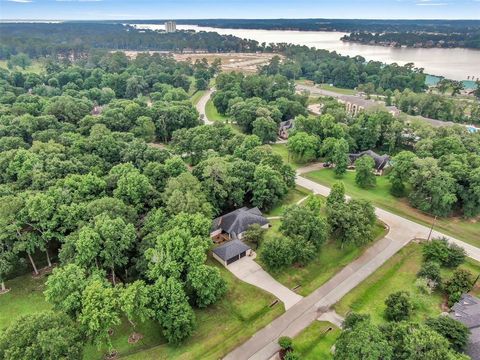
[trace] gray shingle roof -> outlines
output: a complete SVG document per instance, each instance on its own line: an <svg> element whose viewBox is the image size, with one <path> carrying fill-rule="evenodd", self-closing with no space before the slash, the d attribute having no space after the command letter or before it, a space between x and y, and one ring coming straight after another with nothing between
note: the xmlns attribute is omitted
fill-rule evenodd
<svg viewBox="0 0 480 360"><path fill-rule="evenodd" d="M246 207L244 207L214 219L212 227L212 231L220 229L229 234L233 237L246 231L250 225L257 224L262 226L268 223L267 219L263 217L261 211L257 207L249 209Z"/></svg>
<svg viewBox="0 0 480 360"><path fill-rule="evenodd" d="M470 329L471 335L470 333L469 343L465 352L474 360L480 360L480 299L465 293L461 298L452 308L449 316L462 323Z"/></svg>
<svg viewBox="0 0 480 360"><path fill-rule="evenodd" d="M382 170L389 163L390 159L391 158L387 155L380 155L371 150L366 150L368 151L364 151L354 154L349 154L349 158L351 162L354 162L359 158L366 155L372 157L375 163L375 169L378 170Z"/></svg>
<svg viewBox="0 0 480 360"><path fill-rule="evenodd" d="M220 246L213 250L213 254L214 253L223 260L226 261L238 255L251 249L251 248L239 240L232 240Z"/></svg>

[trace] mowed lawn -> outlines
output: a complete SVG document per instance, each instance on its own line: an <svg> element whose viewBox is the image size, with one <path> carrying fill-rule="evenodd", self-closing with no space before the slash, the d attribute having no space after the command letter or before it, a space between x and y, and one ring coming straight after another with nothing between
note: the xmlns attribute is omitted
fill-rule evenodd
<svg viewBox="0 0 480 360"><path fill-rule="evenodd" d="M328 322L319 321L315 321L293 339L293 348L300 356L301 360L329 360L334 358L331 352L332 347L340 335L341 331L338 327Z"/></svg>
<svg viewBox="0 0 480 360"><path fill-rule="evenodd" d="M299 201L312 194L309 190L306 189L299 186L294 187L296 188L291 189L281 203L276 206L267 212L264 213L264 216L269 217L274 217L283 215L285 208L290 205L297 204Z"/></svg>
<svg viewBox="0 0 480 360"><path fill-rule="evenodd" d="M197 90L190 98L191 101L193 105L197 105L197 104L200 100L202 97L206 92L205 90Z"/></svg>
<svg viewBox="0 0 480 360"><path fill-rule="evenodd" d="M275 300L274 296L237 279L215 260L209 258L209 264L216 266L220 269L223 278L227 281L229 290L226 296L216 304L206 309L195 309L196 315L197 327L192 337L179 346L169 345L162 336L160 325L154 321L138 324L137 331L143 334L144 338L136 344L128 344L128 337L132 333L132 329L126 320L119 326L115 328L112 340L114 347L119 353L122 358L135 359L218 359L243 342L260 329L284 312L284 306L280 303L270 308L269 305ZM43 294L46 278L34 279L29 275L25 275L6 282L7 287L13 289L8 293L0 296L0 332L22 315L35 313L51 309L50 305L45 300ZM84 358L89 360L96 359L101 360L107 349L88 344L85 349Z"/></svg>
<svg viewBox="0 0 480 360"><path fill-rule="evenodd" d="M315 171L302 175L307 178L320 184L331 187L336 182L341 181L344 183L347 194L355 198L361 198L369 200L377 206L388 211L426 226L431 226L434 219L429 215L418 210L410 206L407 198L397 198L390 194L390 184L385 176L377 177L377 187L370 189L363 189L358 187L355 183L355 172L349 171L340 179L336 177L332 169L324 169ZM452 217L450 218L439 218L436 223L435 229L446 234L474 245L480 247L480 221Z"/></svg>
<svg viewBox="0 0 480 360"><path fill-rule="evenodd" d="M436 291L429 295L422 294L415 286L416 276L422 264L422 245L417 243L410 243L391 258L374 273L339 301L335 306L335 310L344 317L349 311L370 314L374 322L379 323L384 322L385 300L391 293L399 291L406 291L410 293L414 304L416 308L413 313L412 319L418 321L422 321L430 316L437 316L446 309L442 307L446 300L444 295L441 291ZM469 270L476 276L480 273L480 263L467 258L467 261L459 267ZM448 279L454 271L450 269L442 269L442 279ZM476 287L473 292L478 293L480 289Z"/></svg>
<svg viewBox="0 0 480 360"><path fill-rule="evenodd" d="M261 245L258 251L259 256L256 261L274 277L278 281L290 289L297 287L296 292L303 296L307 296L330 279L344 267L360 256L364 251L376 241L386 235L387 231L382 223L378 222L375 226L374 231L374 241L362 247L358 247L353 245L341 248L339 243L333 239L324 244L316 257L306 265L302 267L294 265L280 270L269 270L261 260ZM270 237L283 236L279 231L281 220L271 220L272 227L267 231L266 238Z"/></svg>
<svg viewBox="0 0 480 360"><path fill-rule="evenodd" d="M294 157L290 155L287 147L287 144L283 143L284 144L272 144L271 146L273 153L281 156L284 162L285 163L290 165L295 169L308 165L308 163L304 163L296 161Z"/></svg>
<svg viewBox="0 0 480 360"><path fill-rule="evenodd" d="M207 101L206 105L205 110L207 117L210 121L213 121L226 122L229 118L219 113L216 108L212 100L211 99Z"/></svg>

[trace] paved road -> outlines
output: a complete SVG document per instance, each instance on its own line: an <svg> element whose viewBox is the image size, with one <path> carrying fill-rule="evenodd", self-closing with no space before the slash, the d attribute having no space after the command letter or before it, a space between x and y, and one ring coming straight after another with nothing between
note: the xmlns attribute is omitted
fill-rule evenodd
<svg viewBox="0 0 480 360"><path fill-rule="evenodd" d="M333 305L349 292L373 273L392 256L413 239L418 238L428 238L429 228L388 212L382 209L376 208L377 217L389 226L389 232L386 237L378 241L371 247L365 251L363 255L348 265L322 286L296 304L275 320L252 336L249 340L228 354L224 359L231 360L265 360L271 358L279 349L277 341L280 336L287 336L294 337L319 317L323 311ZM297 184L316 193L326 196L331 192L329 188L316 183L301 176L300 170L296 180ZM465 248L469 256L476 260L480 261L480 249L455 239L448 237L452 241ZM434 231L433 236L445 236L438 232Z"/></svg>
<svg viewBox="0 0 480 360"><path fill-rule="evenodd" d="M279 300L283 302L286 310L289 309L304 298L292 291L277 281L269 274L257 263L255 262L253 257L247 256L231 264L227 267L236 277L243 281L260 288L276 296Z"/></svg>
<svg viewBox="0 0 480 360"><path fill-rule="evenodd" d="M212 94L214 90L215 89L208 89L205 93L200 99L196 105L196 108L200 115L203 119L205 123L205 125L210 125L214 123L212 121L208 119L206 112L206 105Z"/></svg>
<svg viewBox="0 0 480 360"><path fill-rule="evenodd" d="M297 84L295 88L299 91L307 91L314 95L329 96L338 99L348 100L350 98L355 98L365 100L364 98L358 95L346 95L322 89L315 86L309 85L305 85ZM421 116L416 116L412 118L414 118L424 122L426 122L435 127L441 127L457 125L455 123L448 121L444 121L428 118ZM314 113L317 111L314 109Z"/></svg>

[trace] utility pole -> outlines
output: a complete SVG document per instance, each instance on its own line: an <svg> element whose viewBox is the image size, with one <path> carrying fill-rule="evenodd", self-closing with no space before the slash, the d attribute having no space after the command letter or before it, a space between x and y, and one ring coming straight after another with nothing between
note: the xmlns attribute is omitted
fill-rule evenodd
<svg viewBox="0 0 480 360"><path fill-rule="evenodd" d="M427 241L430 241L433 230L435 224L437 219L437 215L435 215L434 219L431 226Z"/></svg>

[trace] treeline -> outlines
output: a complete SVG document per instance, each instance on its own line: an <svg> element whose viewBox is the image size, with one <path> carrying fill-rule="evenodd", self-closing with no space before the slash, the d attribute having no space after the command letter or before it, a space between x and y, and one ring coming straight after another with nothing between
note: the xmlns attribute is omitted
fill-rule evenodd
<svg viewBox="0 0 480 360"><path fill-rule="evenodd" d="M256 41L243 39L237 37L210 32L178 31L174 33L162 33L150 30L139 30L133 27L120 24L111 24L94 22L80 23L24 23L20 24L0 23L0 59L7 59L11 56L21 53L26 53L32 58L51 56L57 56L78 58L83 56L92 49L150 51L196 51L200 50L211 52L254 52L262 49Z"/></svg>
<svg viewBox="0 0 480 360"><path fill-rule="evenodd" d="M306 105L308 97L296 94L294 83L281 75L255 75L245 76L240 73L221 73L216 80L216 91L213 96L213 103L220 114L228 114L245 133L257 135L263 143L276 142L278 126L281 121L292 119L298 115L306 115Z"/></svg>
<svg viewBox="0 0 480 360"><path fill-rule="evenodd" d="M279 73L291 79L303 77L316 83L330 83L335 86L352 89L361 84L372 83L377 90L403 90L408 88L416 92L421 92L426 88L425 81L425 75L422 69L415 68L411 63L401 66L395 64L386 64L375 61L367 61L361 56L352 57L342 56L336 53L302 46L293 45L285 47L284 52L289 60L283 62L277 57L272 59L269 64L260 69L262 74L275 74Z"/></svg>
<svg viewBox="0 0 480 360"><path fill-rule="evenodd" d="M379 111L362 113L357 117L343 117L341 112L332 103L325 103L323 116L298 117L288 139L287 147L296 160L306 162L320 158L335 165L334 171L337 176L343 177L350 163L349 153L374 149L390 154L397 154L391 161L391 167L387 169L393 195L408 198L412 206L430 214L446 217L456 213L466 217L477 217L480 213L480 134L469 132L462 126L434 128L426 125L410 124L399 118L394 117L386 111ZM376 186L376 178L373 173L375 162L367 155L355 161L356 171L356 182L360 187L369 188Z"/></svg>
<svg viewBox="0 0 480 360"><path fill-rule="evenodd" d="M380 32L409 32L416 31L448 33L450 32L463 33L480 29L480 20L399 20L391 19L387 20L371 19L332 19L312 18L310 19L206 19L176 20L177 24L192 24L209 27L254 29L277 30L327 31L353 32L362 31L375 33ZM166 20L130 20L121 22L133 23L163 24Z"/></svg>
<svg viewBox="0 0 480 360"><path fill-rule="evenodd" d="M478 102L461 100L448 96L438 94L428 93L418 94L407 89L402 92L395 91L393 101L400 110L411 115L420 115L428 118L461 123L472 123L476 124L480 123L480 107Z"/></svg>
<svg viewBox="0 0 480 360"><path fill-rule="evenodd" d="M413 32L384 32L380 33L360 32L356 32L343 36L342 40L356 43L377 45L397 47L401 46L427 48L437 47L442 48L452 48L456 47L477 49L480 48L480 29L471 32L457 33L435 33Z"/></svg>
<svg viewBox="0 0 480 360"><path fill-rule="evenodd" d="M236 133L227 126L202 126L197 111L185 97L192 73L197 80L214 75L216 71L202 62L190 65L157 55L140 55L134 60L128 60L123 53L113 53L67 65L49 62L43 75L4 70L0 72L0 240L0 292L7 291L5 281L25 270L24 258L35 276L50 271L54 262L58 263L46 283L45 296L54 311L22 317L0 335L0 359L30 358L43 359L55 354L57 358L81 359L86 340L107 348L109 357L117 356L112 344L112 329L128 319L135 337L135 325L148 320L159 323L164 340L176 345L192 334L196 326L194 309L207 307L217 302L229 289L218 268L207 264L207 254L212 244L209 236L212 218L221 213L245 205L268 209L281 200L294 185L295 172L256 137ZM150 145L151 141L169 141L173 138L171 151ZM196 165L189 171L186 161ZM45 329L52 333L44 338Z"/></svg>

